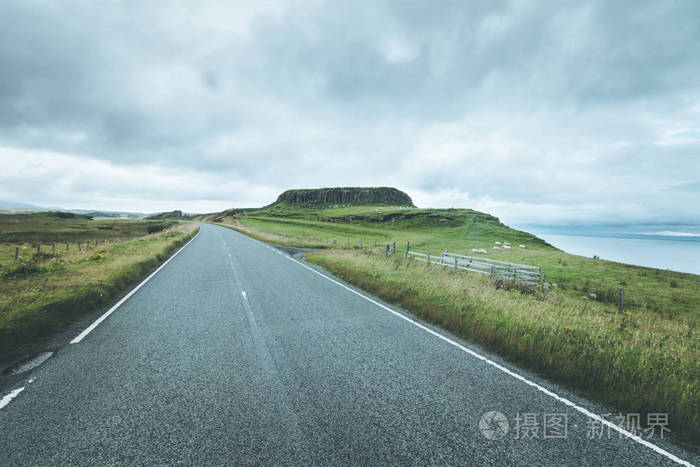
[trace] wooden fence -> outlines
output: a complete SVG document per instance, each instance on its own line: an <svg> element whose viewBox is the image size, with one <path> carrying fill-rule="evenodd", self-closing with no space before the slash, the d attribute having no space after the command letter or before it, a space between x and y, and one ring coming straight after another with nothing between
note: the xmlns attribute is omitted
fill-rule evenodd
<svg viewBox="0 0 700 467"><path fill-rule="evenodd" d="M436 256L407 249L406 256L423 262L437 264L441 266L486 275L505 280L510 280L527 285L540 286L543 282L543 276L541 272L541 267L507 262L481 257L476 257L450 253L446 251L440 256Z"/></svg>

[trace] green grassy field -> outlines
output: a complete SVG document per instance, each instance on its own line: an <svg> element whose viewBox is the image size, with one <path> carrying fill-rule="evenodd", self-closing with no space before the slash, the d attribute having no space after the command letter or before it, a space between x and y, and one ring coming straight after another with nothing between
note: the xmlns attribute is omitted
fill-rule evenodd
<svg viewBox="0 0 700 467"><path fill-rule="evenodd" d="M27 215L0 216L0 234L4 240L15 240L0 244L4 255L0 268L0 365L39 349L44 340L87 313L95 311L154 269L172 252L192 237L198 228L195 224L172 222L116 220L93 221L83 217L57 217L52 212ZM14 263L14 252L17 245L22 249L18 261ZM51 253L51 244L60 238L61 246ZM42 244L41 254L37 255L35 247ZM64 250L66 241L70 242L68 251ZM81 241L81 250L77 248L77 241Z"/></svg>
<svg viewBox="0 0 700 467"><path fill-rule="evenodd" d="M10 266L14 263L15 248L19 248L19 256L28 258L36 254L38 245L41 252L62 255L71 254L99 243L121 241L160 231L174 224L170 221L155 222L143 220L109 219L93 220L83 215L59 212L40 212L28 214L0 214L0 268Z"/></svg>
<svg viewBox="0 0 700 467"><path fill-rule="evenodd" d="M700 341L697 329L700 313L700 276L628 265L567 254L528 233L511 229L487 214L465 209L432 210L372 206L304 209L280 204L257 210L240 210L203 216L199 219L233 228L261 240L283 245L321 248L305 256L332 273L458 335L482 345L516 363L570 387L608 405L612 410L633 413L668 412L673 436L696 451L700 442ZM548 282L558 284L544 292L531 288L509 290L487 279L403 259L407 240L413 250L438 255L445 250L472 255L471 248L486 248L488 258L541 266ZM624 314L617 313L618 288L626 290ZM389 258L383 253L385 243L397 243L397 255ZM512 243L512 250L493 250L496 241ZM375 239L381 247L373 249ZM359 250L360 238L365 249Z"/></svg>
<svg viewBox="0 0 700 467"><path fill-rule="evenodd" d="M235 227L249 234L275 243L293 246L331 248L359 248L361 238L364 247L396 242L397 252L401 254L409 241L413 251L439 255L445 250L456 253L486 257L499 260L540 266L549 283L554 283L560 292L572 298L595 295L598 302L617 304L620 288L624 288L625 308L631 311L650 311L666 317L700 322L700 276L696 275L629 265L568 254L551 246L531 234L509 228L490 215L467 209L424 209L370 206L306 209L288 206L275 205L259 210L231 211L233 215L217 214L202 216L202 220ZM495 241L511 243L514 248L494 250ZM471 248L485 248L488 252L485 256L471 253ZM521 243L526 249L517 248Z"/></svg>

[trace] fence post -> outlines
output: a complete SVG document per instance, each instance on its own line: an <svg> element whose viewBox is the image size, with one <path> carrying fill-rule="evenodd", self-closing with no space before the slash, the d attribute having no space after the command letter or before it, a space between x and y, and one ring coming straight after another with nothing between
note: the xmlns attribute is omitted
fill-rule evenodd
<svg viewBox="0 0 700 467"><path fill-rule="evenodd" d="M79 240L77 243L78 246L78 250L81 251L81 243Z"/></svg>
<svg viewBox="0 0 700 467"><path fill-rule="evenodd" d="M348 236L347 238L347 247L349 250L350 246L350 241Z"/></svg>
<svg viewBox="0 0 700 467"><path fill-rule="evenodd" d="M392 245L392 254L395 254L396 252L396 242L393 242Z"/></svg>
<svg viewBox="0 0 700 467"><path fill-rule="evenodd" d="M67 241L65 244L65 250L68 251L69 251L69 244Z"/></svg>
<svg viewBox="0 0 700 467"><path fill-rule="evenodd" d="M619 295L618 312L621 313L623 312L623 306L624 290L625 289L621 288L619 290Z"/></svg>
<svg viewBox="0 0 700 467"><path fill-rule="evenodd" d="M390 245L388 244L386 244L386 254L387 256L390 255Z"/></svg>
<svg viewBox="0 0 700 467"><path fill-rule="evenodd" d="M546 275L547 274L543 274L541 278L541 289L543 293L545 291Z"/></svg>
<svg viewBox="0 0 700 467"><path fill-rule="evenodd" d="M19 247L16 247L15 250L14 261L15 263L18 259Z"/></svg>
<svg viewBox="0 0 700 467"><path fill-rule="evenodd" d="M363 249L363 239L361 236L360 241L360 249Z"/></svg>
<svg viewBox="0 0 700 467"><path fill-rule="evenodd" d="M52 254L55 254L55 243L52 243Z"/></svg>
<svg viewBox="0 0 700 467"><path fill-rule="evenodd" d="M430 257L429 253L426 253L426 258L428 266L430 263Z"/></svg>
<svg viewBox="0 0 700 467"><path fill-rule="evenodd" d="M377 241L375 238L374 243L374 247L376 250L377 245Z"/></svg>
<svg viewBox="0 0 700 467"><path fill-rule="evenodd" d="M40 253L41 245L37 245L37 256L41 254Z"/></svg>
<svg viewBox="0 0 700 467"><path fill-rule="evenodd" d="M405 258L406 259L408 258L410 243L410 241L407 241L406 247Z"/></svg>
<svg viewBox="0 0 700 467"><path fill-rule="evenodd" d="M458 269L458 260L456 256L454 258L454 268L456 272Z"/></svg>

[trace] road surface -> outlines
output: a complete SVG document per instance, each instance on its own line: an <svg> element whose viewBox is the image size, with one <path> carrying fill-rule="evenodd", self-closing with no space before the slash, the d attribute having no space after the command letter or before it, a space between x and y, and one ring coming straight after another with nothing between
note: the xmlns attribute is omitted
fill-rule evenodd
<svg viewBox="0 0 700 467"><path fill-rule="evenodd" d="M11 388L3 388L4 406L0 411L0 464L333 464L461 464L678 465L679 459L697 464L698 458L654 437L652 447L618 434L582 412L581 407L599 414L606 411L435 328L421 323L404 313L332 280L275 249L228 229L203 224L199 235L112 314L76 343L65 347Z"/></svg>

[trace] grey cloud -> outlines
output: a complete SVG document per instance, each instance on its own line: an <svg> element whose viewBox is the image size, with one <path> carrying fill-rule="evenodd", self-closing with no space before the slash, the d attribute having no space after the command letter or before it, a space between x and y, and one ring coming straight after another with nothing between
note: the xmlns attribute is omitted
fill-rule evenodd
<svg viewBox="0 0 700 467"><path fill-rule="evenodd" d="M634 204L684 219L700 215L683 197L689 190L664 188L697 177L700 121L700 57L700 8L694 1L636 2L518 2L392 2L368 1L341 3L292 1L248 12L249 2L210 4L204 9L184 3L2 2L0 16L0 146L72 154L138 170L143 165L214 175L264 188L256 194L293 186L393 184L423 192L458 191L474 199L489 198L505 202L570 206L589 203ZM240 185L218 185L226 188L189 187L188 195L200 199L244 199ZM169 188L121 186L137 197L174 196Z"/></svg>

